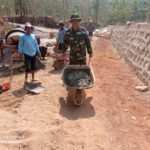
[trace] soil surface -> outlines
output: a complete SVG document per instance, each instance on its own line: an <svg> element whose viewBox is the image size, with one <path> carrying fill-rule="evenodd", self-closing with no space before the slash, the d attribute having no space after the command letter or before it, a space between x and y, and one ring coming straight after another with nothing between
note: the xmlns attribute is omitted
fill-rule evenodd
<svg viewBox="0 0 150 150"><path fill-rule="evenodd" d="M87 97L82 106L78 107L74 106L72 102L67 101L67 90L60 85L61 71L54 71L51 65L51 61L47 60L46 68L45 70L41 70L36 74L36 78L41 81L46 90L42 93L38 95L33 95L26 92L23 88L24 74L16 74L13 79L12 89L0 95L0 150L149 150L150 146L150 93L148 92L142 93L134 89L136 85L141 84L134 75L121 61L114 52L114 49L109 40L98 38L94 38L92 42L94 51L94 56L91 64L95 74L96 80L95 87L86 91ZM1 77L0 80L1 83L8 81L8 77Z"/></svg>

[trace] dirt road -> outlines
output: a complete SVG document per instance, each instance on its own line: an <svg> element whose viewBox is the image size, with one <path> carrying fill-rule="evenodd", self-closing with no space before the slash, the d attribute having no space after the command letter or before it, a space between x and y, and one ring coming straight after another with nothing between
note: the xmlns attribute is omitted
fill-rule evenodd
<svg viewBox="0 0 150 150"><path fill-rule="evenodd" d="M66 101L66 91L60 84L60 80L61 72L53 71L51 65L47 64L46 70L42 70L37 73L37 78L42 82L46 89L41 95L34 95L28 94L22 89L24 76L23 74L14 76L13 88L9 91L0 95L0 150L149 150L150 146L150 92L142 93L134 90L135 85L139 84L139 82L134 76L131 71L128 70L113 53L113 48L110 42L104 39L98 38L93 39L94 57L92 63L96 78L96 83L94 88L87 91L87 99L81 107L77 108L71 103ZM7 78L0 78L0 81L7 81Z"/></svg>

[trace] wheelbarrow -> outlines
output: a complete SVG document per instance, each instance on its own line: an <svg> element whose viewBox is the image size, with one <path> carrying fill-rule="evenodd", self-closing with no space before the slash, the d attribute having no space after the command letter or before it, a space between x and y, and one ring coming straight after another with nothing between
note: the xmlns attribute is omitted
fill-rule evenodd
<svg viewBox="0 0 150 150"><path fill-rule="evenodd" d="M64 53L60 50L56 50L54 47L53 52L50 53L50 55L53 59L54 60L53 65L54 69L57 70L64 68L68 63L69 58L68 60L69 56L69 51L68 51Z"/></svg>
<svg viewBox="0 0 150 150"><path fill-rule="evenodd" d="M95 79L95 77L91 66L87 65L69 65L65 67L62 72L62 76L61 80L62 86L64 86L68 91L68 98L73 100L74 104L78 106L80 106L83 102L86 97L85 90L85 89L89 89L93 87L94 87Z"/></svg>

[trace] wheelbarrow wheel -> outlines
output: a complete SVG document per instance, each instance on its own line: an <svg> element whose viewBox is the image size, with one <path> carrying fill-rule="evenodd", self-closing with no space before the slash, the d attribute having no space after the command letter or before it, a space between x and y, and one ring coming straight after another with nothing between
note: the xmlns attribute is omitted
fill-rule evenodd
<svg viewBox="0 0 150 150"><path fill-rule="evenodd" d="M80 106L86 98L86 95L84 90L82 89L68 89L68 95L69 99L71 99L76 106Z"/></svg>
<svg viewBox="0 0 150 150"><path fill-rule="evenodd" d="M64 67L65 66L64 61L56 60L55 59L53 66L55 70L58 70Z"/></svg>

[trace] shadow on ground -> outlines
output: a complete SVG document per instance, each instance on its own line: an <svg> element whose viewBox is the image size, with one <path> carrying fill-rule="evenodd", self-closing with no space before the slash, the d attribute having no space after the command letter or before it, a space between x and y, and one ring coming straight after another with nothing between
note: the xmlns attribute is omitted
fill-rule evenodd
<svg viewBox="0 0 150 150"><path fill-rule="evenodd" d="M74 105L72 101L67 98L68 99L66 99L62 97L60 97L59 100L61 106L60 110L60 114L64 117L70 120L76 120L82 118L87 118L94 117L95 115L95 110L91 103L92 99L93 99L92 97L88 97L81 106L78 106L80 107Z"/></svg>
<svg viewBox="0 0 150 150"><path fill-rule="evenodd" d="M51 70L47 73L52 74L61 74L62 73L62 69L58 69L60 70Z"/></svg>
<svg viewBox="0 0 150 150"><path fill-rule="evenodd" d="M11 93L17 98L20 98L25 96L27 93L27 91L23 88L16 90Z"/></svg>

